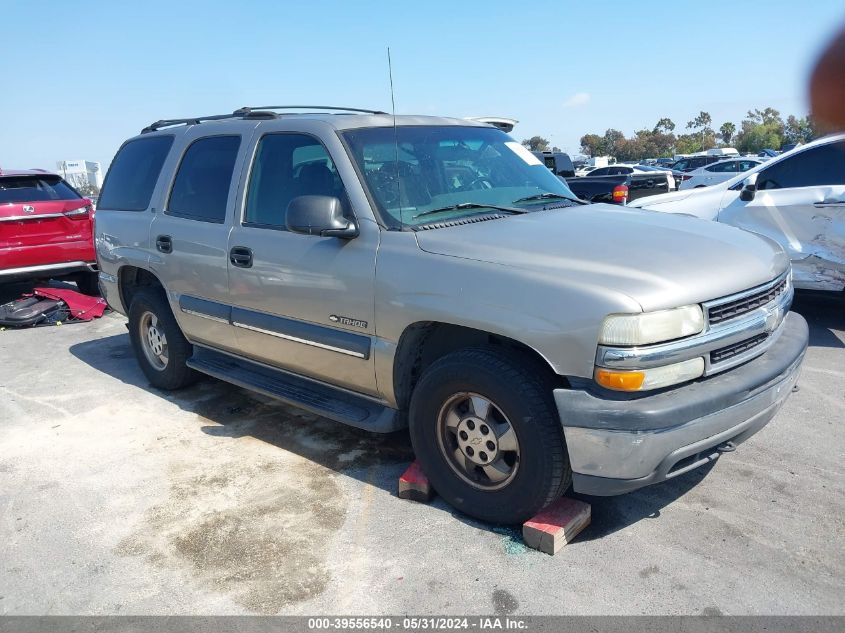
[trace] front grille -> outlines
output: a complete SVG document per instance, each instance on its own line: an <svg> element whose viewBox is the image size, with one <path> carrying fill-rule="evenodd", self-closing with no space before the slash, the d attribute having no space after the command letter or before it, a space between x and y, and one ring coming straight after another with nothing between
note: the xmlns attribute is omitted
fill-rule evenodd
<svg viewBox="0 0 845 633"><path fill-rule="evenodd" d="M772 301L786 291L788 282L787 276L778 283L772 287L753 294L748 295L738 299L721 304L709 307L708 312L709 322L711 325L720 323L750 312Z"/></svg>
<svg viewBox="0 0 845 633"><path fill-rule="evenodd" d="M768 333L763 333L745 340L710 352L710 358L711 364L715 364L727 360L755 347L767 339L769 335Z"/></svg>

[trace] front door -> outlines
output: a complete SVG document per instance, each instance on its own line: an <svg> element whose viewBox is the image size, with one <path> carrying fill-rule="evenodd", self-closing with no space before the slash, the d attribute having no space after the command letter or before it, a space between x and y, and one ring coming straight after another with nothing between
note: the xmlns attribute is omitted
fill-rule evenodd
<svg viewBox="0 0 845 633"><path fill-rule="evenodd" d="M822 290L841 290L845 284L845 141L812 147L776 162L758 172L757 191L753 200L744 203L738 196L719 213L719 221L767 236L780 243L787 251L792 261L794 279L797 286Z"/></svg>
<svg viewBox="0 0 845 633"><path fill-rule="evenodd" d="M369 395L377 395L371 345L374 332L374 278L379 229L373 222L359 222L360 236L350 240L298 234L286 231L285 214L289 201L300 195L325 195L339 197L352 217L343 182L327 149L312 135L301 133L268 133L259 139L246 187L243 209L229 236L229 291L239 352L256 360L314 378L326 380Z"/></svg>

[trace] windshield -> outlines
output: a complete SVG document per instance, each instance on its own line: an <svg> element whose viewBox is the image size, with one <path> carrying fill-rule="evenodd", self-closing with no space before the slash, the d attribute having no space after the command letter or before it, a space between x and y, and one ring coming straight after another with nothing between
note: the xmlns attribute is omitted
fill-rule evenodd
<svg viewBox="0 0 845 633"><path fill-rule="evenodd" d="M447 221L472 215L506 212L508 208L530 211L577 198L561 179L551 173L547 167L528 150L498 129L482 127L444 126L400 126L395 129L391 127L355 129L342 134L359 169L384 224L395 229Z"/></svg>

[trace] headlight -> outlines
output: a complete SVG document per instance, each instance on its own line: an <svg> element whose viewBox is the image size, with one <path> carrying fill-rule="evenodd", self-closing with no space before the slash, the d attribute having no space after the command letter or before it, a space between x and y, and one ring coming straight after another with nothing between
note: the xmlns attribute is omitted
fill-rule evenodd
<svg viewBox="0 0 845 633"><path fill-rule="evenodd" d="M606 345L635 346L668 341L700 333L704 328L704 316L700 305L691 305L674 309L637 314L608 315L603 322L598 343Z"/></svg>
<svg viewBox="0 0 845 633"><path fill-rule="evenodd" d="M594 375L596 382L607 388L622 391L642 391L655 389L688 381L700 377L704 372L705 365L702 356L681 362L649 369L620 371L602 368L597 368Z"/></svg>

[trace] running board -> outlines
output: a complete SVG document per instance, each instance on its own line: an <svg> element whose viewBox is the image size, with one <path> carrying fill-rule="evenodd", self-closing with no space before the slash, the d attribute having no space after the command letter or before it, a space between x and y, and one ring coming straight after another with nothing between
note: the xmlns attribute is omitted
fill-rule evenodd
<svg viewBox="0 0 845 633"><path fill-rule="evenodd" d="M380 433L389 433L406 427L405 417L397 410L349 393L278 369L274 369L242 358L235 357L195 345L193 356L187 360L187 365L195 370L219 379L282 401L315 414L368 431Z"/></svg>

